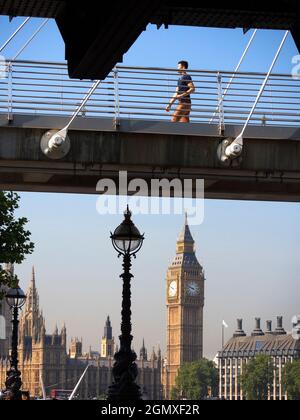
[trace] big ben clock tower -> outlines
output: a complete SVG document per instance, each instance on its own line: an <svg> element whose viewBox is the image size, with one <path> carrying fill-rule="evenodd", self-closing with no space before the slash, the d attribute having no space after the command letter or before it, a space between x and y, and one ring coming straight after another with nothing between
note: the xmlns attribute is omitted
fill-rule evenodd
<svg viewBox="0 0 300 420"><path fill-rule="evenodd" d="M167 273L167 279L166 283L167 293L167 356L164 369L164 375L163 379L166 399L170 399L171 395L171 391L174 386L178 370L184 363L200 360L203 356L203 319L204 297L204 286L205 278L203 269L197 259L195 252L195 244L189 228L187 217L186 217L185 225L178 239L177 244L176 255Z"/></svg>

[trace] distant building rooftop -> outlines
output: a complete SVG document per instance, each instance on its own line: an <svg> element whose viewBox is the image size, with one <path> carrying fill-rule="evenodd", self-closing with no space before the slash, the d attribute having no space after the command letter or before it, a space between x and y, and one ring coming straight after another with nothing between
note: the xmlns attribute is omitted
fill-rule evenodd
<svg viewBox="0 0 300 420"><path fill-rule="evenodd" d="M278 317L278 322L276 330L272 331L270 327L270 321L267 322L267 329L264 333L260 328L260 319L256 318L256 327L250 336L246 336L242 328L241 323L242 320L238 320L238 329L233 338L230 339L219 354L219 358L242 357L250 357L259 354L266 354L272 356L289 356L293 355L295 357L300 358L300 339L295 339L292 334L287 334L282 327L282 317Z"/></svg>

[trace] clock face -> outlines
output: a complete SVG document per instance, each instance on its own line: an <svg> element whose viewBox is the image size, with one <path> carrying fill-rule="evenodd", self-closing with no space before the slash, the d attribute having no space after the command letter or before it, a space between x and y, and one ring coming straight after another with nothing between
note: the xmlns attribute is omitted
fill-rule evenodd
<svg viewBox="0 0 300 420"><path fill-rule="evenodd" d="M169 289L169 297L173 298L176 297L178 288L177 283L176 281L172 281L170 284Z"/></svg>
<svg viewBox="0 0 300 420"><path fill-rule="evenodd" d="M198 284L198 283L191 281L192 282L188 282L186 288L186 292L188 296L196 297L197 296L200 294L200 288Z"/></svg>

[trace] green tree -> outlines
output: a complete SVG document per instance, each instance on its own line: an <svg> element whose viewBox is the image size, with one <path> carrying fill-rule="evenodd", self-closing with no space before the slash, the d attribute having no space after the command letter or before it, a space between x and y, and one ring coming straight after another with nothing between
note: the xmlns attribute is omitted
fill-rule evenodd
<svg viewBox="0 0 300 420"><path fill-rule="evenodd" d="M291 400L300 400L300 359L295 361L287 364L284 370L283 379L283 386L284 392L288 393L288 398Z"/></svg>
<svg viewBox="0 0 300 420"><path fill-rule="evenodd" d="M3 286L14 287L18 281L17 276L11 277L3 268L2 264L5 263L18 264L22 263L27 255L32 253L34 249L34 244L30 240L31 233L24 228L29 221L25 218L16 218L15 213L19 208L20 197L16 194L12 192L0 192L0 292ZM0 301L3 299L3 293L0 293Z"/></svg>
<svg viewBox="0 0 300 420"><path fill-rule="evenodd" d="M175 386L175 387L172 388L171 393L171 400L179 400L181 397L180 389Z"/></svg>
<svg viewBox="0 0 300 420"><path fill-rule="evenodd" d="M274 366L273 362L271 358L265 355L260 355L250 361L245 367L241 380L243 390L245 395L248 400L268 400L269 388L273 382L274 372Z"/></svg>
<svg viewBox="0 0 300 420"><path fill-rule="evenodd" d="M188 400L197 400L206 398L210 392L215 393L218 386L218 371L213 362L206 359L201 360L196 362L184 364L179 370L175 386L171 392L171 399L178 400L184 398Z"/></svg>

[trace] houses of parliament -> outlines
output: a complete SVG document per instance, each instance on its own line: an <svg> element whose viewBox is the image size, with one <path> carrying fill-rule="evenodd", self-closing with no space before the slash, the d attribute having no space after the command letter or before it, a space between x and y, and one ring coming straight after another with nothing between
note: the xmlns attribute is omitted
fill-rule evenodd
<svg viewBox="0 0 300 420"><path fill-rule="evenodd" d="M67 349L67 329L64 325L60 331L56 326L52 334L46 334L45 319L40 308L35 273L33 269L25 306L20 318L18 352L19 350L19 366L22 373L23 390L28 390L32 396L38 397L42 396L42 383L49 397L54 390L73 390L84 371L89 366L85 377L78 391L78 397L84 399L105 397L107 391L112 382L112 369L114 362L113 357L117 349L117 344L114 338L110 317L107 318L98 351L83 352L83 341L76 338L71 339L69 349ZM172 389L175 385L178 369L186 362L197 361L203 357L203 323L204 289L205 279L203 269L196 258L194 241L186 218L185 224L177 242L176 256L168 270L166 280L167 327L167 351L164 359L160 349L154 350L149 355L144 342L141 348L137 362L138 370L138 383L141 388L144 399L153 400L170 399ZM0 340L0 390L5 387L6 374L9 367L9 353L11 330L11 315L6 304L2 302L0 313L6 322L6 340ZM14 269L10 266L6 266L10 270ZM164 314L162 308L162 320Z"/></svg>

